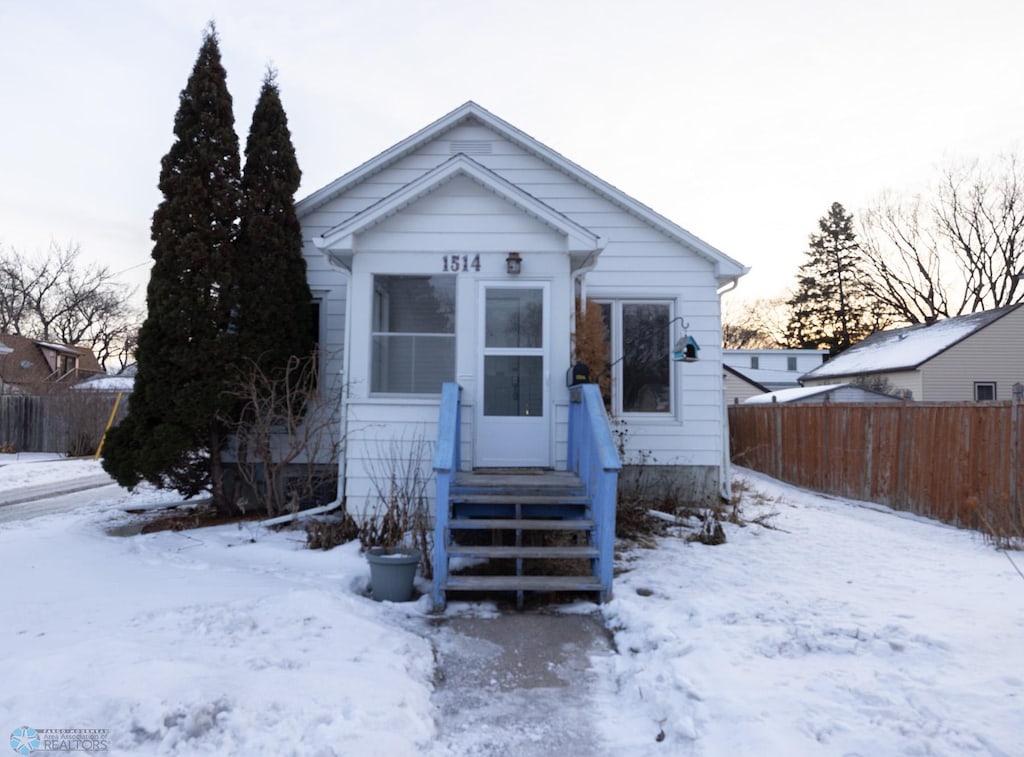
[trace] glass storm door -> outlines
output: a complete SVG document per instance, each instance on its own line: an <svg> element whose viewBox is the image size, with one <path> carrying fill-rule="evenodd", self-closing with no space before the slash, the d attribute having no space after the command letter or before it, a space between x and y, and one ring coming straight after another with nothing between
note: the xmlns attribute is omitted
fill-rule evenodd
<svg viewBox="0 0 1024 757"><path fill-rule="evenodd" d="M481 335L474 463L476 467L549 467L551 463L549 431L550 425L547 384L547 341L548 327L547 288L543 285L520 286L484 285L481 292Z"/></svg>

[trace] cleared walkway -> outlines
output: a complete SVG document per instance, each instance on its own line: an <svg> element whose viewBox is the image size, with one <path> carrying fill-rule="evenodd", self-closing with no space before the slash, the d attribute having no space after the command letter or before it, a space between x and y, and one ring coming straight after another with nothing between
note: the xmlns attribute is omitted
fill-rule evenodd
<svg viewBox="0 0 1024 757"><path fill-rule="evenodd" d="M434 699L438 707L438 743L434 754L491 757L519 757L604 755L595 716L595 697L607 698L613 685L602 664L614 655L608 634L599 615L516 613L490 618L456 617L438 620L433 639L437 653L438 681Z"/></svg>

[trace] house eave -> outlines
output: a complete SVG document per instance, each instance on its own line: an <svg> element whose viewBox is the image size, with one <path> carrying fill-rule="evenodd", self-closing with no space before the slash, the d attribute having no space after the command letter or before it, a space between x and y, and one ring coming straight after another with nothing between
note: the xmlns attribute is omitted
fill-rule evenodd
<svg viewBox="0 0 1024 757"><path fill-rule="evenodd" d="M313 238L313 243L318 249L329 252L329 256L335 262L350 270L358 235L371 229L456 177L465 177L562 235L566 241L565 250L578 266L605 247L604 239L464 154L458 154L338 225Z"/></svg>
<svg viewBox="0 0 1024 757"><path fill-rule="evenodd" d="M583 185L603 198L647 224L714 265L719 286L723 286L744 276L750 269L623 192L472 101L469 101L336 180L299 201L296 205L297 214L301 218L313 212L352 187L468 120L475 119L512 143Z"/></svg>

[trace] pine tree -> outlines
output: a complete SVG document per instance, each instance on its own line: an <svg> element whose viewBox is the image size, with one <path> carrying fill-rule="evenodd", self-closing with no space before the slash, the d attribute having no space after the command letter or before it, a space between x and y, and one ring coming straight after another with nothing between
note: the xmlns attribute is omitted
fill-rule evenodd
<svg viewBox="0 0 1024 757"><path fill-rule="evenodd" d="M174 125L175 142L162 160L159 188L164 196L152 220L153 266L147 291L147 316L138 336L136 381L127 419L111 433L104 447L104 467L121 484L132 488L142 480L192 496L209 489L217 506L227 506L220 452L226 438L222 418L228 410L225 389L237 355L232 325L237 283L234 244L242 198L237 135L215 28L209 25L187 85L181 93Z"/></svg>
<svg viewBox="0 0 1024 757"><path fill-rule="evenodd" d="M294 199L301 177L274 71L270 70L265 77L254 113L245 151L246 159L242 183L244 202L238 245L240 268L237 325L240 355L246 360L254 361L262 373L274 378L283 372L290 357L308 358L312 353L311 294L307 281L300 226L295 212Z"/></svg>
<svg viewBox="0 0 1024 757"><path fill-rule="evenodd" d="M790 348L815 349L827 348L835 355L861 340L873 329L859 284L858 255L859 247L853 227L853 215L847 213L840 203L834 202L827 215L818 220L820 233L811 235L805 261L799 269L797 290L787 303L790 313L787 329L787 343Z"/></svg>

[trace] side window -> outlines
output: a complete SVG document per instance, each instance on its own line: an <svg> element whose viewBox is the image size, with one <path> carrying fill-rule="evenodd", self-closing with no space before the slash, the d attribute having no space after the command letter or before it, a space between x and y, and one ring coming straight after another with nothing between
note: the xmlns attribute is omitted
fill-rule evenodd
<svg viewBox="0 0 1024 757"><path fill-rule="evenodd" d="M974 401L994 401L997 399L996 382L974 382Z"/></svg>
<svg viewBox="0 0 1024 757"><path fill-rule="evenodd" d="M670 386L671 365L669 324L671 311L667 304L655 303L622 303L622 412L663 413L670 412L671 397Z"/></svg>
<svg viewBox="0 0 1024 757"><path fill-rule="evenodd" d="M600 381L607 405L612 413L672 413L672 391L671 348L673 336L671 332L671 304L666 302L633 302L613 301L598 303L609 339L610 349L609 367L604 370L613 377L608 391L603 390L606 384Z"/></svg>
<svg viewBox="0 0 1024 757"><path fill-rule="evenodd" d="M759 356L750 356L750 369L759 369Z"/></svg>
<svg viewBox="0 0 1024 757"><path fill-rule="evenodd" d="M794 355L787 358L787 371L797 371L797 359Z"/></svg>
<svg viewBox="0 0 1024 757"><path fill-rule="evenodd" d="M313 361L313 377L314 387L319 386L320 376L322 369L321 336L321 321L322 299L316 298L310 302L310 318L311 340L313 347L313 351L312 355Z"/></svg>

